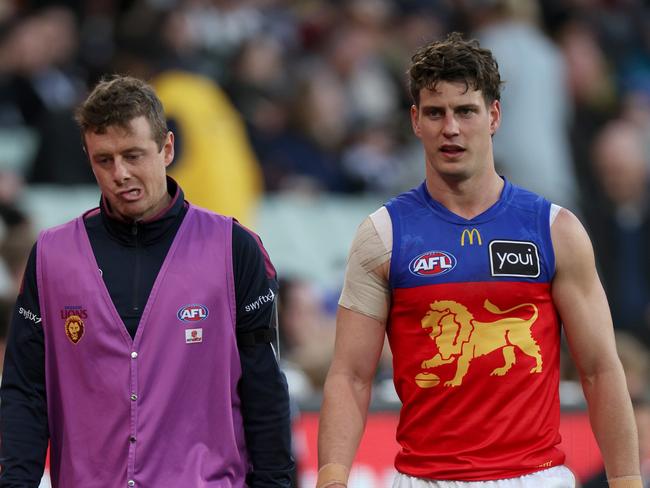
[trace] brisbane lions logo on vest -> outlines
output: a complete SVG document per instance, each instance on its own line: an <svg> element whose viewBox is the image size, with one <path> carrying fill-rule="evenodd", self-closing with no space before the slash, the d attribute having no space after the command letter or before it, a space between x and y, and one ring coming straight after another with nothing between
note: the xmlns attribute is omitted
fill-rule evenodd
<svg viewBox="0 0 650 488"><path fill-rule="evenodd" d="M86 319L88 315L87 310L80 306L65 306L63 310L61 310L61 317L64 321L65 332L67 337L73 344L77 344L83 336L85 331L84 319Z"/></svg>

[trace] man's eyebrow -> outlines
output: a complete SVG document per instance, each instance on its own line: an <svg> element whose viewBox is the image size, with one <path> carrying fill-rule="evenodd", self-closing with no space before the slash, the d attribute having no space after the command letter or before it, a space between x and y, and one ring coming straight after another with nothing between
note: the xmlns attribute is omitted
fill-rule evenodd
<svg viewBox="0 0 650 488"><path fill-rule="evenodd" d="M120 153L139 152L146 152L146 149L140 146L131 146L126 148L119 151ZM111 156L113 153L106 151L101 150L91 154L92 157L107 156Z"/></svg>
<svg viewBox="0 0 650 488"><path fill-rule="evenodd" d="M111 153L110 153L106 151L98 151L90 154L90 157L95 158L107 156L111 156Z"/></svg>
<svg viewBox="0 0 650 488"><path fill-rule="evenodd" d="M466 102L468 103L464 103L457 105L452 105L451 109L455 110L469 108L475 109L479 108L480 104L471 102ZM422 110L443 110L445 106L436 104L422 104L421 107Z"/></svg>

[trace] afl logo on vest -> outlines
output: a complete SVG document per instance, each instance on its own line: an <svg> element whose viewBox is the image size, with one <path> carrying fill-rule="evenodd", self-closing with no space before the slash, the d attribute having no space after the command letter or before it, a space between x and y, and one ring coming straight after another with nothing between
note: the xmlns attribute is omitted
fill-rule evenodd
<svg viewBox="0 0 650 488"><path fill-rule="evenodd" d="M177 313L177 316L180 321L187 322L196 322L204 320L208 317L209 313L208 308L203 305L197 304L190 304L192 305L187 305L180 308Z"/></svg>
<svg viewBox="0 0 650 488"><path fill-rule="evenodd" d="M524 277L535 278L540 275L540 270L539 257L537 247L533 242L525 241L517 241L495 240L490 242L489 247L491 274L493 276Z"/></svg>
<svg viewBox="0 0 650 488"><path fill-rule="evenodd" d="M452 254L442 251L428 251L413 259L409 265L409 269L412 274L425 277L445 274L452 270L456 265L456 259Z"/></svg>

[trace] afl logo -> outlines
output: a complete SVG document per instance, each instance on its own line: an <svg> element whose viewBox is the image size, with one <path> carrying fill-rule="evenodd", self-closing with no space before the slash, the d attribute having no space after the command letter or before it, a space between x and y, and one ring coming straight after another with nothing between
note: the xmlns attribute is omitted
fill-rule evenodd
<svg viewBox="0 0 650 488"><path fill-rule="evenodd" d="M452 254L442 251L429 251L422 254L412 260L409 265L409 269L412 274L419 276L425 276L442 275L452 270L456 265L456 259Z"/></svg>
<svg viewBox="0 0 650 488"><path fill-rule="evenodd" d="M179 309L177 315L178 319L184 322L195 322L203 320L207 318L209 314L207 307L199 304L190 304L192 305L187 305Z"/></svg>

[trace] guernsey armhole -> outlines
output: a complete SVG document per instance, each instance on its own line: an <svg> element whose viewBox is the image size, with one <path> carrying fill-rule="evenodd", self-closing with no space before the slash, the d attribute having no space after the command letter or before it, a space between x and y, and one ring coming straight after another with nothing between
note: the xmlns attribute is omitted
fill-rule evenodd
<svg viewBox="0 0 650 488"><path fill-rule="evenodd" d="M562 208L562 207L555 204L551 204L550 212L549 217L549 226L553 225L554 221Z"/></svg>
<svg viewBox="0 0 650 488"><path fill-rule="evenodd" d="M393 243L392 228L392 224L389 212L384 205L370 215L371 220L379 237L383 244L386 251L390 253L392 250Z"/></svg>

